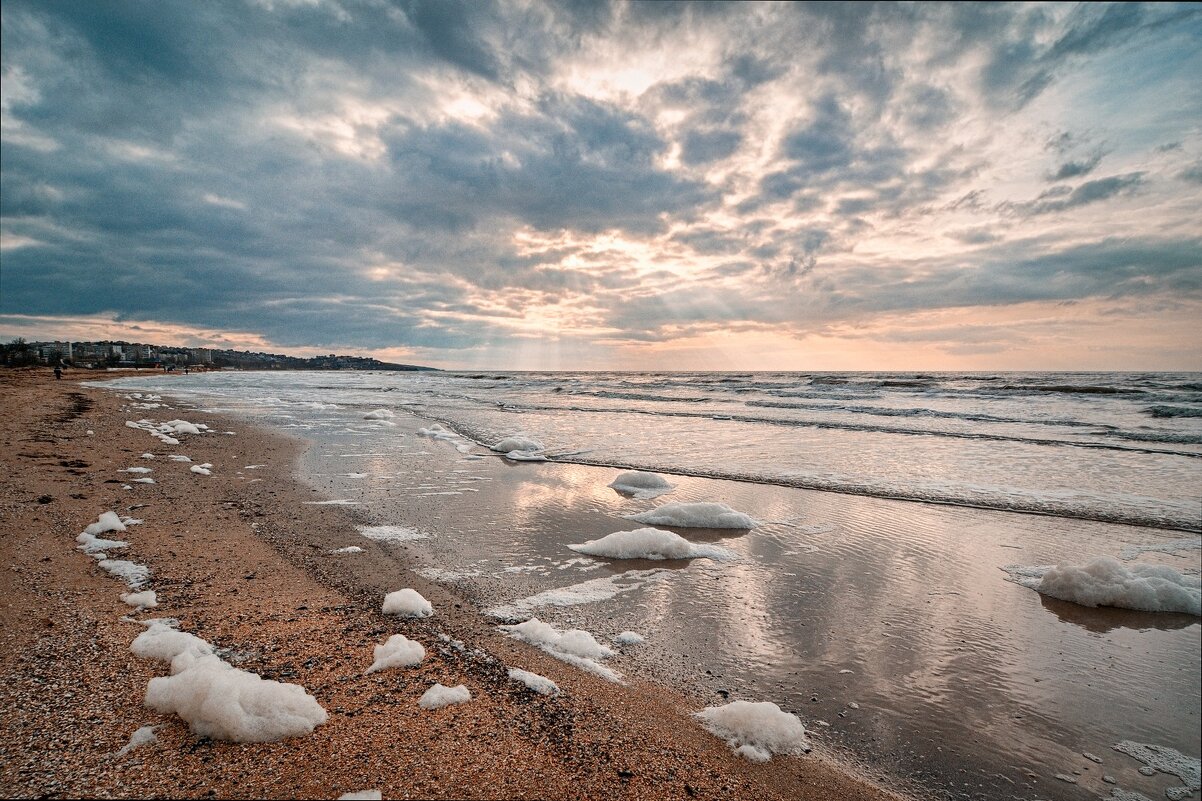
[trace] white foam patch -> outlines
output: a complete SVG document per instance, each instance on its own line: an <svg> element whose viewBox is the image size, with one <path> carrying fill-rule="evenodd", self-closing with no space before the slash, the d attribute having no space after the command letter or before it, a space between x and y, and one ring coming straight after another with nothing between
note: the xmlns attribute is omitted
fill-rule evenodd
<svg viewBox="0 0 1202 801"><path fill-rule="evenodd" d="M708 708L693 714L709 732L722 739L741 756L756 762L767 762L775 754L794 754L807 753L811 750L804 725L795 715L784 712L775 703L736 701L723 706Z"/></svg>
<svg viewBox="0 0 1202 801"><path fill-rule="evenodd" d="M513 461L526 462L544 462L549 461L547 457L541 453L516 450L501 454L502 458Z"/></svg>
<svg viewBox="0 0 1202 801"><path fill-rule="evenodd" d="M93 554L102 552L108 550L126 548L130 544L125 541L112 540L99 538L86 533L82 533L77 536L76 540L79 544L76 548L87 554Z"/></svg>
<svg viewBox="0 0 1202 801"><path fill-rule="evenodd" d="M1119 556L1124 560L1130 560L1138 557L1145 553L1152 553L1177 554L1185 551L1198 550L1202 549L1202 538L1184 538L1156 544L1125 546Z"/></svg>
<svg viewBox="0 0 1202 801"><path fill-rule="evenodd" d="M306 505L325 505L340 506L359 505L361 502L350 499L334 499L332 500L302 502Z"/></svg>
<svg viewBox="0 0 1202 801"><path fill-rule="evenodd" d="M190 457L183 455L168 455L166 458L173 461L182 462L190 462L192 461Z"/></svg>
<svg viewBox="0 0 1202 801"><path fill-rule="evenodd" d="M424 618L430 617L434 614L432 606L422 595L410 587L393 592L389 593L385 596L382 607L382 612L386 614L393 614L405 617Z"/></svg>
<svg viewBox="0 0 1202 801"><path fill-rule="evenodd" d="M133 473L138 474L145 474L153 472L152 468L138 467L129 467L117 472Z"/></svg>
<svg viewBox="0 0 1202 801"><path fill-rule="evenodd" d="M139 611L143 609L158 607L157 596L154 590L147 590L137 593L125 593L121 594L120 598L122 602L130 606L134 607Z"/></svg>
<svg viewBox="0 0 1202 801"><path fill-rule="evenodd" d="M472 696L469 690L463 684L453 687L447 687L437 682L425 692L419 700L419 706L424 709L429 710L439 709L450 705L466 703L470 701Z"/></svg>
<svg viewBox="0 0 1202 801"><path fill-rule="evenodd" d="M535 673L511 667L508 671L508 677L512 680L520 683L539 694L547 696L554 696L560 694L560 689L554 681Z"/></svg>
<svg viewBox="0 0 1202 801"><path fill-rule="evenodd" d="M338 797L338 801L381 801L382 795L380 790L373 789L369 790L364 790L345 793Z"/></svg>
<svg viewBox="0 0 1202 801"><path fill-rule="evenodd" d="M146 459L153 459L157 458L155 454L149 452L145 452L141 454L141 458Z"/></svg>
<svg viewBox="0 0 1202 801"><path fill-rule="evenodd" d="M546 450L544 444L536 439L523 435L514 435L505 438L490 447L493 451L505 454L511 454L515 452L534 452Z"/></svg>
<svg viewBox="0 0 1202 801"><path fill-rule="evenodd" d="M132 480L132 483L155 484L157 482L152 478L144 477L142 478L137 478Z"/></svg>
<svg viewBox="0 0 1202 801"><path fill-rule="evenodd" d="M632 631L623 631L614 637L613 640L616 644L624 646L639 645L645 643L645 638L641 635Z"/></svg>
<svg viewBox="0 0 1202 801"><path fill-rule="evenodd" d="M84 533L94 536L112 531L126 531L126 526L121 519L116 513L109 511L101 514L96 522L91 524L86 527Z"/></svg>
<svg viewBox="0 0 1202 801"><path fill-rule="evenodd" d="M387 420L395 417L395 413L388 409L381 408L374 410L363 415L363 419L368 420Z"/></svg>
<svg viewBox="0 0 1202 801"><path fill-rule="evenodd" d="M125 581L131 589L139 589L150 580L151 570L146 566L123 560L104 559L97 563L100 567L121 580Z"/></svg>
<svg viewBox="0 0 1202 801"><path fill-rule="evenodd" d="M661 476L654 473L642 471L630 471L621 473L608 486L619 492L631 495L637 499L651 499L670 492L675 487Z"/></svg>
<svg viewBox="0 0 1202 801"><path fill-rule="evenodd" d="M431 536L414 528L392 525L380 525L378 526L357 526L358 532L363 536L374 541L399 543L427 539Z"/></svg>
<svg viewBox="0 0 1202 801"><path fill-rule="evenodd" d="M600 539L580 544L568 544L570 549L586 555L619 559L649 559L653 560L707 558L715 560L732 560L737 558L732 551L711 545L697 545L672 532L654 528L641 528L633 530L615 532Z"/></svg>
<svg viewBox="0 0 1202 801"><path fill-rule="evenodd" d="M331 553L336 554L346 554L361 553L365 550L358 546L348 546L332 550Z"/></svg>
<svg viewBox="0 0 1202 801"><path fill-rule="evenodd" d="M447 430L441 424L434 424L427 428L419 428L416 433L417 435L434 439L446 441L458 440L460 438L458 434L452 431Z"/></svg>
<svg viewBox="0 0 1202 801"><path fill-rule="evenodd" d="M1186 576L1168 567L1138 563L1125 565L1110 557L1100 556L1080 565L1034 566L1009 565L1001 568L1008 574L1008 580L1051 597L1091 607L1110 606L1152 612L1177 612L1202 616L1202 584L1198 576Z"/></svg>
<svg viewBox="0 0 1202 801"><path fill-rule="evenodd" d="M1134 758L1153 770L1175 776L1183 782L1183 786L1166 789L1165 795L1173 801L1179 801L1202 789L1202 763L1197 757L1190 757L1169 747L1142 743L1126 740L1112 746L1114 750Z"/></svg>
<svg viewBox="0 0 1202 801"><path fill-rule="evenodd" d="M602 577L559 588L554 588L487 610L486 614L492 617L507 619L518 619L526 617L535 609L546 606L567 607L607 600L621 594L637 590L649 582L665 580L670 576L670 571L662 570L628 571L619 575Z"/></svg>
<svg viewBox="0 0 1202 801"><path fill-rule="evenodd" d="M707 502L687 503L673 502L647 512L625 516L626 518L651 525L665 525L679 527L688 527L746 529L754 528L756 523L752 518L721 503Z"/></svg>
<svg viewBox="0 0 1202 801"><path fill-rule="evenodd" d="M497 627L509 636L535 646L554 657L613 682L621 683L621 675L596 661L614 655L615 651L597 641L589 632L579 629L560 630L536 618L532 618L522 623Z"/></svg>
<svg viewBox="0 0 1202 801"><path fill-rule="evenodd" d="M206 476L211 475L211 467L206 467L202 465L193 465L189 468L190 472Z"/></svg>
<svg viewBox="0 0 1202 801"><path fill-rule="evenodd" d="M326 711L301 686L263 679L259 676L233 667L216 656L211 645L200 637L176 630L164 621L154 621L134 641L130 648L137 656L171 661L171 676L151 679L145 697L146 706L160 712L177 714L188 723L191 731L199 736L238 742L266 742L307 734L327 720Z"/></svg>
<svg viewBox="0 0 1202 801"><path fill-rule="evenodd" d="M395 667L409 667L418 665L425 657L425 650L421 643L409 639L402 634L391 635L384 644L375 646L373 654L374 661L364 674L368 674Z"/></svg>
<svg viewBox="0 0 1202 801"><path fill-rule="evenodd" d="M140 746L150 744L157 742L157 738L153 731L159 726L144 726L135 730L127 744L114 754L114 758L123 757L131 751Z"/></svg>

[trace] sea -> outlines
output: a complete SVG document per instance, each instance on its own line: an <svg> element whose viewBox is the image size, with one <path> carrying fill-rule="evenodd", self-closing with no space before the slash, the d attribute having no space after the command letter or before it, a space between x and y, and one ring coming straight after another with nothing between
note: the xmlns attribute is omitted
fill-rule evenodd
<svg viewBox="0 0 1202 801"><path fill-rule="evenodd" d="M184 376L156 373L106 383L130 396L130 419L235 414L309 442L301 477L358 515L367 531L403 531L394 542L427 578L453 585L484 614L506 623L531 616L609 636L630 629L646 639L615 660L624 675L665 681L713 700L770 700L802 717L817 747L928 798L1108 798L1115 787L1156 797L1183 785L1172 773L1139 773L1140 763L1113 746L1135 741L1198 756L1202 637L1197 616L1087 607L1050 599L1007 580L1006 566L1079 563L1096 556L1168 566L1190 576L1202 569L1202 373L626 372L264 372L212 371ZM659 562L582 557L566 546L639 526L626 517L672 501L719 501L757 520L750 530L672 529L732 553L731 559ZM654 500L633 498L607 486L622 470L659 472L675 489ZM537 439L547 462L507 460L488 447L511 435ZM148 395L178 397L191 409L157 410Z"/></svg>

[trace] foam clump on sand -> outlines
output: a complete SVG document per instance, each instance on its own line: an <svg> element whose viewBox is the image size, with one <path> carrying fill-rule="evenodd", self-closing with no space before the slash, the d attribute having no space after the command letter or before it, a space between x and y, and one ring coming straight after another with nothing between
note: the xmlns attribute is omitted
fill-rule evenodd
<svg viewBox="0 0 1202 801"><path fill-rule="evenodd" d="M116 513L109 511L101 514L96 522L89 525L85 528L84 533L93 536L112 531L126 531L126 525Z"/></svg>
<svg viewBox="0 0 1202 801"><path fill-rule="evenodd" d="M119 471L120 472L143 474L153 472L152 468L138 467L129 467Z"/></svg>
<svg viewBox="0 0 1202 801"><path fill-rule="evenodd" d="M535 673L511 667L508 671L508 677L513 680L542 695L549 696L558 695L560 691L558 685L550 679Z"/></svg>
<svg viewBox="0 0 1202 801"><path fill-rule="evenodd" d="M465 703L471 701L471 693L463 684L453 687L447 687L437 682L425 692L419 700L419 706L424 709L431 710L442 708L449 705Z"/></svg>
<svg viewBox="0 0 1202 801"><path fill-rule="evenodd" d="M1125 565L1114 558L1100 555L1080 565L1037 566L1033 567L1015 565L1003 566L1009 580L1048 596L1090 607L1109 606L1152 612L1176 612L1202 616L1202 586L1198 576L1184 575L1169 567L1139 563Z"/></svg>
<svg viewBox="0 0 1202 801"><path fill-rule="evenodd" d="M190 472L202 475L211 475L212 464L208 463L198 465L193 465L189 468Z"/></svg>
<svg viewBox="0 0 1202 801"><path fill-rule="evenodd" d="M655 473L640 471L621 472L608 486L619 492L631 495L637 499L651 499L671 491L675 487L661 476Z"/></svg>
<svg viewBox="0 0 1202 801"><path fill-rule="evenodd" d="M386 614L394 614L406 617L424 618L433 616L433 606L420 593L410 588L406 588L389 593L385 596L382 607L382 612Z"/></svg>
<svg viewBox="0 0 1202 801"><path fill-rule="evenodd" d="M157 596L154 590L147 590L137 593L125 593L121 594L120 598L122 602L139 610L150 608L157 607Z"/></svg>
<svg viewBox="0 0 1202 801"><path fill-rule="evenodd" d="M133 483L154 484L156 483L155 479L147 477L137 478L132 480Z"/></svg>
<svg viewBox="0 0 1202 801"><path fill-rule="evenodd" d="M391 635L384 644L375 646L373 655L374 659L372 664L364 673L368 674L395 667L410 667L418 665L425 658L425 648L419 643L409 639L401 634Z"/></svg>
<svg viewBox="0 0 1202 801"><path fill-rule="evenodd" d="M752 518L721 503L707 502L686 503L680 502L673 502L644 513L624 516L628 519L651 525L664 525L680 527L747 529L755 527L756 523Z"/></svg>
<svg viewBox="0 0 1202 801"><path fill-rule="evenodd" d="M535 452L545 450L545 446L538 440L522 435L515 435L505 438L490 447L493 451L506 454L514 452Z"/></svg>
<svg viewBox="0 0 1202 801"><path fill-rule="evenodd" d="M728 550L714 546L696 545L672 532L654 528L641 528L635 530L615 532L600 539L578 544L568 544L570 549L587 555L620 559L649 559L653 560L707 558L718 560L733 559L735 555Z"/></svg>
<svg viewBox="0 0 1202 801"><path fill-rule="evenodd" d="M554 657L613 682L621 683L620 675L596 661L614 655L615 651L600 643L589 632L579 629L559 630L536 617L519 624L499 626L500 630L509 636L535 646Z"/></svg>
<svg viewBox="0 0 1202 801"><path fill-rule="evenodd" d="M168 455L166 458L173 461L182 462L190 462L192 461L190 457L183 455Z"/></svg>
<svg viewBox="0 0 1202 801"><path fill-rule="evenodd" d="M126 582L131 589L138 589L149 581L152 571L146 566L124 560L105 559L98 562L99 566L114 576Z"/></svg>
<svg viewBox="0 0 1202 801"><path fill-rule="evenodd" d="M76 539L78 544L77 549L82 551L87 554L91 554L98 553L113 549L119 549L128 547L128 542L124 541L104 539L96 537L85 532L78 535Z"/></svg>
<svg viewBox="0 0 1202 801"><path fill-rule="evenodd" d="M367 413L362 418L366 420L385 420L395 418L395 413L388 409L380 408Z"/></svg>
<svg viewBox="0 0 1202 801"><path fill-rule="evenodd" d="M459 438L459 435L454 432L448 430L440 424L435 423L429 427L419 428L416 433L420 436L444 440L454 440Z"/></svg>
<svg viewBox="0 0 1202 801"><path fill-rule="evenodd" d="M124 756L134 749L140 746L157 742L157 738L154 731L158 726L142 726L135 731L126 745L114 754L115 759Z"/></svg>
<svg viewBox="0 0 1202 801"><path fill-rule="evenodd" d="M1188 756L1170 747L1125 740L1112 746L1114 750L1132 757L1153 770L1178 777L1184 786L1167 788L1165 792L1166 796L1174 801L1179 801L1202 789L1202 762L1197 758Z"/></svg>
<svg viewBox="0 0 1202 801"><path fill-rule="evenodd" d="M330 553L339 554L362 553L364 549L358 546L352 546L354 545L335 549Z"/></svg>
<svg viewBox="0 0 1202 801"><path fill-rule="evenodd" d="M382 801L382 794L380 790L372 789L345 793L338 798L338 801Z"/></svg>
<svg viewBox="0 0 1202 801"><path fill-rule="evenodd" d="M163 622L155 622L135 640L130 649L138 656L171 661L171 676L151 678L145 697L146 706L159 712L176 714L189 723L190 731L199 736L238 742L267 742L307 734L327 720L327 713L301 686L273 681L233 667L214 654L212 646L200 637L176 630Z"/></svg>
<svg viewBox="0 0 1202 801"><path fill-rule="evenodd" d="M623 631L614 637L613 640L616 644L625 646L634 645L639 645L645 643L645 638L641 635L632 631Z"/></svg>
<svg viewBox="0 0 1202 801"><path fill-rule="evenodd" d="M208 426L204 424L195 424L185 420L177 419L165 423L158 427L162 433L189 434L198 435L202 433L207 432Z"/></svg>
<svg viewBox="0 0 1202 801"><path fill-rule="evenodd" d="M766 762L775 754L792 754L807 753L811 750L804 726L796 715L784 712L775 703L737 701L718 707L708 707L694 715L708 731L726 741L737 754L755 762Z"/></svg>

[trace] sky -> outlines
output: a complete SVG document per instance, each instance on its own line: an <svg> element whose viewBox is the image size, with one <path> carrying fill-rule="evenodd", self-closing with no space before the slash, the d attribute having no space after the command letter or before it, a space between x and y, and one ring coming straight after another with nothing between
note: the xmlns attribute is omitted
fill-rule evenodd
<svg viewBox="0 0 1202 801"><path fill-rule="evenodd" d="M324 0L122 1L5 0L0 12L0 339L108 339L292 353L353 353L444 368L694 370L1202 370L1202 7L1188 4L805 4Z"/></svg>

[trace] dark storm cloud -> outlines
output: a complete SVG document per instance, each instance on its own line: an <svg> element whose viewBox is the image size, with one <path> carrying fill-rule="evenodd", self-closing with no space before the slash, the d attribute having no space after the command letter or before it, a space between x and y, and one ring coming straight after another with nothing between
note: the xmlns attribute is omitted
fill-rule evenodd
<svg viewBox="0 0 1202 801"><path fill-rule="evenodd" d="M1164 168L1118 162L1117 145L1106 138L1109 177L1093 179L1104 153L1087 135L1064 133L1033 174L1056 185L1006 197L978 177L991 166L970 140L952 142L974 113L1004 132L1006 117L1098 53L1188 34L1201 18L1191 6L1102 6L823 4L776 5L565 2L545 5L424 0L296 3L74 2L12 0L3 5L4 145L0 216L4 238L2 312L51 315L97 314L257 332L282 345L321 343L459 348L500 340L528 306L583 297L641 338L669 323L796 323L796 308L829 320L840 310L867 311L1101 292L1065 246L1001 257L1011 225L1106 206L1116 198L1198 183L1197 150L1189 132L1161 131L1141 152L1172 138L1185 142L1162 154ZM1174 243L1146 241L1138 255L1106 241L1091 255L1118 292L1142 293L1161 285L1192 292ZM891 226L973 246L973 262L850 267L861 239ZM589 92L576 79L593 69L658 71L644 88ZM586 239L616 236L644 250L593 250ZM545 236L552 245L525 250L518 235ZM689 286L667 268L693 270L699 286ZM712 61L688 70L676 67L711 51ZM957 222L939 229L929 221L954 212Z"/></svg>

